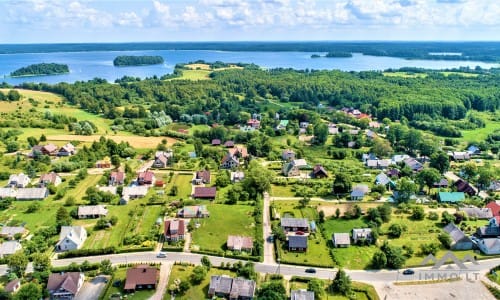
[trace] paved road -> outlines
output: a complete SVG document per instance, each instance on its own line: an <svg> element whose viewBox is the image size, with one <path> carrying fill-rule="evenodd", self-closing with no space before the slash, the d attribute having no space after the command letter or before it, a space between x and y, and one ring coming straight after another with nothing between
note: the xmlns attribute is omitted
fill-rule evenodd
<svg viewBox="0 0 500 300"><path fill-rule="evenodd" d="M268 192L264 192L263 197L263 227L264 249L264 264L275 264L274 255L274 243L269 240L269 238L272 234L270 214L270 198Z"/></svg>

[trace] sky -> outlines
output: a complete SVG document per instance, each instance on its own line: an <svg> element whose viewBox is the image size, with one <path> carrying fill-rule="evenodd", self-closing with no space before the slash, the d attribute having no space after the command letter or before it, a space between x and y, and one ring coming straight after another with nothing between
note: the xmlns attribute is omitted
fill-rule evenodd
<svg viewBox="0 0 500 300"><path fill-rule="evenodd" d="M127 1L105 0L0 0L0 43L59 43L112 42L179 41L243 41L358 40L436 40L441 41L481 40L500 41L500 0L183 0L131 0Z"/></svg>

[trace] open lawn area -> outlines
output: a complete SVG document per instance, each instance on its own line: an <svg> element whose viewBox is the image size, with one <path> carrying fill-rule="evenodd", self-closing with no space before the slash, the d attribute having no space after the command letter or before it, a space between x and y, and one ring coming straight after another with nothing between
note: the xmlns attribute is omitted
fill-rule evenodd
<svg viewBox="0 0 500 300"><path fill-rule="evenodd" d="M161 143L163 139L167 139L167 145L173 145L177 140L173 138L167 137L147 137L143 136L123 135L104 135L108 138L118 143L122 142L128 142L132 147L140 149L148 148L149 149L154 148ZM81 142L89 142L98 141L103 134L94 135L90 136L79 135L65 134L59 134L57 135L46 135L48 141L70 141L77 140ZM38 136L44 131L41 128Z"/></svg>
<svg viewBox="0 0 500 300"><path fill-rule="evenodd" d="M253 215L254 206L238 205L208 204L207 207L211 217L193 220L190 222L199 222L200 226L192 232L192 243L191 247L195 249L205 250L218 252L222 252L225 247L228 235L238 235L254 237L255 227Z"/></svg>
<svg viewBox="0 0 500 300"><path fill-rule="evenodd" d="M144 300L148 299L153 295L155 291L154 289L137 291L133 293L124 293L123 288L125 283L126 275L127 268L118 268L115 272L110 282L111 286L107 289L105 294L101 299L110 299L111 295L118 294L118 293L125 297L126 294L126 299L137 300ZM119 287L112 286L115 281L122 281Z"/></svg>
<svg viewBox="0 0 500 300"><path fill-rule="evenodd" d="M229 270L224 270L212 267L207 273L206 277L200 284L196 285L191 285L189 289L182 295L175 295L175 299L183 300L200 299L207 299L208 289L210 283L210 279L212 275L226 275L232 277L236 277L235 273ZM177 281L190 281L190 276L194 267L190 266L174 265L171 271L167 287L171 286ZM165 299L170 299L170 292L166 292Z"/></svg>
<svg viewBox="0 0 500 300"><path fill-rule="evenodd" d="M466 142L475 142L484 141L487 136L492 133L496 131L500 130L500 123L498 120L498 112L496 117L491 113L482 112L478 112L474 111L474 115L479 116L485 123L485 127L472 130L461 130L462 136L460 139Z"/></svg>
<svg viewBox="0 0 500 300"><path fill-rule="evenodd" d="M429 75L425 73L417 73L399 72L383 72L383 76L389 77L393 77L412 78L425 78Z"/></svg>
<svg viewBox="0 0 500 300"><path fill-rule="evenodd" d="M170 80L209 80L210 78L209 76L212 71L203 69L197 69L189 70L183 69L182 71L182 75L181 77L169 79Z"/></svg>
<svg viewBox="0 0 500 300"><path fill-rule="evenodd" d="M191 183L193 178L193 174L187 172L180 174L181 173L174 174L172 180L166 184L165 191L166 195L168 195L168 199L173 200L185 199L185 200L190 198L192 193L192 185ZM177 188L177 195L173 196L169 195L169 194L174 186L178 187ZM164 175L170 173L170 171L166 171L168 172L163 174ZM169 178L167 176L165 179Z"/></svg>
<svg viewBox="0 0 500 300"><path fill-rule="evenodd" d="M358 300L361 299L378 300L379 298L374 287L368 284L359 282L352 282L352 288L355 295L354 299ZM340 300L353 299L351 298L334 293L330 288L331 282L330 280L321 280L322 285L324 289L321 299L336 299ZM290 295L292 290L303 289L307 290L307 283L302 281L290 280L289 283L289 293Z"/></svg>

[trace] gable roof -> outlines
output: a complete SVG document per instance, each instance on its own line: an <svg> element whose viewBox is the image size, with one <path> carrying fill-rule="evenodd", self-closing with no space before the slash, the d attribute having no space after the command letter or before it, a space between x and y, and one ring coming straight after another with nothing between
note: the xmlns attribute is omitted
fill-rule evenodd
<svg viewBox="0 0 500 300"><path fill-rule="evenodd" d="M301 290L292 290L291 292L291 296L290 300L314 300L315 298L314 293L313 291Z"/></svg>
<svg viewBox="0 0 500 300"><path fill-rule="evenodd" d="M150 182L153 181L154 175L154 173L150 171L147 171L143 172L139 172L138 177L138 179L146 182Z"/></svg>
<svg viewBox="0 0 500 300"><path fill-rule="evenodd" d="M390 183L391 181L386 174L382 173L381 173L376 176L375 183L379 185L386 185Z"/></svg>
<svg viewBox="0 0 500 300"><path fill-rule="evenodd" d="M355 228L357 229L352 229L352 234L353 238L358 239L356 238L361 238L368 237L372 235L372 229L370 228Z"/></svg>
<svg viewBox="0 0 500 300"><path fill-rule="evenodd" d="M227 243L227 247L231 249L237 250L246 249L252 249L253 247L253 239L250 237L229 235L228 238Z"/></svg>
<svg viewBox="0 0 500 300"><path fill-rule="evenodd" d="M500 216L500 201L491 201L484 207L489 208L490 208L492 212L493 216Z"/></svg>
<svg viewBox="0 0 500 300"><path fill-rule="evenodd" d="M460 211L464 211L469 217L474 217L480 219L491 219L493 216L492 210L488 207L484 208L472 207L466 207L464 208L459 208Z"/></svg>
<svg viewBox="0 0 500 300"><path fill-rule="evenodd" d="M314 166L313 170L313 174L316 175L321 174L321 173L328 177L328 173L321 164L318 164Z"/></svg>
<svg viewBox="0 0 500 300"><path fill-rule="evenodd" d="M20 279L16 278L5 285L5 291L10 293L14 292L16 287L20 284Z"/></svg>
<svg viewBox="0 0 500 300"><path fill-rule="evenodd" d="M64 240L66 238L67 238L74 242L78 247L82 245L84 241L83 237L86 232L85 228L81 226L62 226L60 232L59 240L58 244Z"/></svg>
<svg viewBox="0 0 500 300"><path fill-rule="evenodd" d="M471 184L466 181L462 179L458 179L454 184L459 192L463 192L468 194L472 196L476 194L477 194L477 189L472 186Z"/></svg>
<svg viewBox="0 0 500 300"><path fill-rule="evenodd" d="M333 233L332 238L332 239L334 243L335 244L350 245L350 237L349 233Z"/></svg>
<svg viewBox="0 0 500 300"><path fill-rule="evenodd" d="M450 202L454 203L463 201L464 199L465 201L465 196L463 192L439 192L438 197L441 202Z"/></svg>
<svg viewBox="0 0 500 300"><path fill-rule="evenodd" d="M10 197L15 198L17 194L17 190L9 187L10 188L0 188L0 198L5 198Z"/></svg>
<svg viewBox="0 0 500 300"><path fill-rule="evenodd" d="M307 161L304 159L295 159L291 161L290 164L299 168L307 167L308 165L307 166Z"/></svg>
<svg viewBox="0 0 500 300"><path fill-rule="evenodd" d="M231 292L231 288L233 279L231 277L224 275L212 275L210 281L209 290L209 294L217 294L221 293L222 294L228 294Z"/></svg>
<svg viewBox="0 0 500 300"><path fill-rule="evenodd" d="M47 153L52 153L58 150L57 146L56 146L53 144L48 144L42 147L43 152L44 151L49 152Z"/></svg>
<svg viewBox="0 0 500 300"><path fill-rule="evenodd" d="M126 276L126 280L124 288L126 290L131 290L135 289L137 285L156 285L157 279L159 273L157 268L144 265L139 265L135 267L127 270Z"/></svg>
<svg viewBox="0 0 500 300"><path fill-rule="evenodd" d="M3 226L0 232L0 236L11 237L13 237L17 234L25 234L23 233L27 230L24 227L20 226Z"/></svg>
<svg viewBox="0 0 500 300"><path fill-rule="evenodd" d="M43 199L47 197L48 195L48 190L45 186L41 188L21 188L17 190L17 192L16 199L21 200L39 199Z"/></svg>
<svg viewBox="0 0 500 300"><path fill-rule="evenodd" d="M453 244L457 243L458 242L472 242L455 224L451 222L443 228L444 231L448 233L451 237L454 243Z"/></svg>
<svg viewBox="0 0 500 300"><path fill-rule="evenodd" d="M125 173L121 171L115 171L110 173L110 179L114 180L116 182L123 182L125 178Z"/></svg>
<svg viewBox="0 0 500 300"><path fill-rule="evenodd" d="M22 249L22 245L17 241L4 241L0 246L0 256L7 255L11 255Z"/></svg>
<svg viewBox="0 0 500 300"><path fill-rule="evenodd" d="M193 198L215 198L216 196L216 187L195 187L193 196L195 197Z"/></svg>
<svg viewBox="0 0 500 300"><path fill-rule="evenodd" d="M281 218L281 226L284 227L308 227L308 219L304 218L291 218L283 217L285 218Z"/></svg>
<svg viewBox="0 0 500 300"><path fill-rule="evenodd" d="M211 144L214 145L220 145L221 144L221 140L219 139L212 139Z"/></svg>
<svg viewBox="0 0 500 300"><path fill-rule="evenodd" d="M211 174L209 170L201 170L196 172L196 179L200 179L207 182L210 182L211 176Z"/></svg>
<svg viewBox="0 0 500 300"><path fill-rule="evenodd" d="M226 141L224 144L224 147L234 147L235 144L234 141L228 140L230 141Z"/></svg>
<svg viewBox="0 0 500 300"><path fill-rule="evenodd" d="M108 212L108 211L104 205L95 205L91 206L79 206L78 209L78 216L85 215L99 215L106 216Z"/></svg>
<svg viewBox="0 0 500 300"><path fill-rule="evenodd" d="M301 235L290 235L292 236L288 236L288 244L289 248L307 248L307 243L308 239L307 236Z"/></svg>
<svg viewBox="0 0 500 300"><path fill-rule="evenodd" d="M239 278L234 278L232 282L230 295L230 299L236 299L245 298L243 299L253 298L255 290L255 281L246 279L245 278L237 277Z"/></svg>
<svg viewBox="0 0 500 300"><path fill-rule="evenodd" d="M54 273L50 274L47 285L47 289L50 292L55 292L62 289L75 295L78 291L79 287L78 288L78 283L80 279L81 273L77 272L67 272L63 273Z"/></svg>
<svg viewBox="0 0 500 300"><path fill-rule="evenodd" d="M176 235L184 235L185 231L185 225L184 220L180 219L181 220L175 219L169 219L171 220L166 220L164 224L164 231L165 235L171 235L172 233L172 231L177 231Z"/></svg>
<svg viewBox="0 0 500 300"><path fill-rule="evenodd" d="M55 183L55 182L59 176L58 174L54 172L50 172L50 173L43 174L40 178L40 182L46 182Z"/></svg>

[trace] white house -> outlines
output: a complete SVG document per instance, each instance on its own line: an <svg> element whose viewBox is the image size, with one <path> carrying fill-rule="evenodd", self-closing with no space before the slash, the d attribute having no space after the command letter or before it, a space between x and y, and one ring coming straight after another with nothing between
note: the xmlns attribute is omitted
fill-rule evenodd
<svg viewBox="0 0 500 300"><path fill-rule="evenodd" d="M5 241L7 242L3 242L0 246L0 258L4 258L5 257L13 254L22 249L22 248L21 244L17 241Z"/></svg>
<svg viewBox="0 0 500 300"><path fill-rule="evenodd" d="M84 227L80 226L61 226L60 238L56 246L56 251L64 251L75 250L81 248L87 237L87 233Z"/></svg>
<svg viewBox="0 0 500 300"><path fill-rule="evenodd" d="M9 178L8 185L12 187L24 188L25 187L30 183L30 179L29 176L28 176L23 173L19 173L21 174L11 174Z"/></svg>

